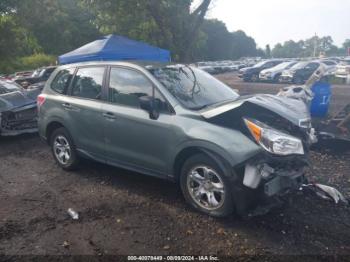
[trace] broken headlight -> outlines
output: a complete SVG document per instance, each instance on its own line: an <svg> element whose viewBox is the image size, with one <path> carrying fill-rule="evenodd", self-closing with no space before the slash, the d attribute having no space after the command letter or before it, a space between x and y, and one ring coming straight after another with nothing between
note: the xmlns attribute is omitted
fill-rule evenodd
<svg viewBox="0 0 350 262"><path fill-rule="evenodd" d="M273 154L280 155L286 155L297 154L304 155L303 142L299 139L272 128L256 120L252 120L244 119L244 122L254 138L264 149Z"/></svg>

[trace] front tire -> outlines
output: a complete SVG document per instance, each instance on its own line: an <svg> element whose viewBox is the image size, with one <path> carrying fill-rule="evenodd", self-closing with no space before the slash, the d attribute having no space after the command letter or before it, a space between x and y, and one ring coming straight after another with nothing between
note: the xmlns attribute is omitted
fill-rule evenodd
<svg viewBox="0 0 350 262"><path fill-rule="evenodd" d="M234 204L232 190L232 186L224 172L214 160L204 154L196 154L188 159L184 164L182 168L180 179L181 190L182 190L184 197L189 204L196 210L211 216L220 217L224 217L230 215L234 209Z"/></svg>
<svg viewBox="0 0 350 262"><path fill-rule="evenodd" d="M76 169L79 163L79 160L74 143L68 131L64 127L56 129L52 134L50 141L51 148L54 158L59 166L65 170L72 170Z"/></svg>

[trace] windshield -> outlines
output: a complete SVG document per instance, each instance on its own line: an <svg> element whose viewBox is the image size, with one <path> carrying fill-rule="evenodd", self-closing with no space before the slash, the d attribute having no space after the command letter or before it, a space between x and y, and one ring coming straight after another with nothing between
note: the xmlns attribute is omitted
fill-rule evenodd
<svg viewBox="0 0 350 262"><path fill-rule="evenodd" d="M307 64L309 62L300 62L291 67L291 69L299 69L304 68Z"/></svg>
<svg viewBox="0 0 350 262"><path fill-rule="evenodd" d="M267 61L264 61L260 62L254 65L253 67L259 67L263 66L266 62Z"/></svg>
<svg viewBox="0 0 350 262"><path fill-rule="evenodd" d="M169 92L186 108L193 110L199 110L205 107L221 103L227 101L232 101L237 99L239 95L223 83L205 72L196 68L187 66L168 66L166 67L149 69L153 76L158 79Z"/></svg>
<svg viewBox="0 0 350 262"><path fill-rule="evenodd" d="M41 73L44 69L38 69L36 70L35 70L31 76L32 77L39 77Z"/></svg>
<svg viewBox="0 0 350 262"><path fill-rule="evenodd" d="M295 62L284 62L280 64L279 64L269 70L281 70L290 68L291 66L295 64Z"/></svg>
<svg viewBox="0 0 350 262"><path fill-rule="evenodd" d="M0 95L3 94L9 93L17 91L22 91L22 88L16 84L14 83L10 83L2 81L0 81Z"/></svg>

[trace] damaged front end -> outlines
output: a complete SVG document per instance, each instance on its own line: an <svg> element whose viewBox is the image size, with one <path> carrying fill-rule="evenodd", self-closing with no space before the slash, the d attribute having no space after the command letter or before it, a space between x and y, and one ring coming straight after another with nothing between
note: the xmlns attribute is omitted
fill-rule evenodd
<svg viewBox="0 0 350 262"><path fill-rule="evenodd" d="M314 129L312 128L310 116L305 104L297 100L269 95L257 95L253 96L242 97L238 100L220 107L208 110L202 114L211 123L229 128L233 128L240 131L256 143L262 147L261 152L235 167L235 171L239 176L244 188L254 193L255 198L263 202L268 199L285 194L293 189L298 190L303 184L307 183L305 176L305 168L310 165L308 155L310 146L317 141L315 135Z"/></svg>
<svg viewBox="0 0 350 262"><path fill-rule="evenodd" d="M36 98L40 94L41 90L35 89L28 91L24 90L13 83L3 82L0 81L0 136L12 136L19 135L25 133L33 133L38 131Z"/></svg>
<svg viewBox="0 0 350 262"><path fill-rule="evenodd" d="M27 133L34 133L38 131L37 122L37 111L36 104L33 104L14 109L9 111L5 111L0 113L0 136L13 136L22 134Z"/></svg>

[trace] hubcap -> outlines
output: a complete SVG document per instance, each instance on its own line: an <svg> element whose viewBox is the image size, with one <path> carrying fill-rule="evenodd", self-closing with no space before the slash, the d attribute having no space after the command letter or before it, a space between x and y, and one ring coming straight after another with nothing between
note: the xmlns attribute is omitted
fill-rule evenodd
<svg viewBox="0 0 350 262"><path fill-rule="evenodd" d="M64 136L60 135L61 136L57 136L54 141L53 146L54 153L56 158L61 164L66 165L69 161L71 157L71 149L69 144L67 140Z"/></svg>
<svg viewBox="0 0 350 262"><path fill-rule="evenodd" d="M214 210L219 208L223 205L225 192L223 183L220 177L215 170L209 167L205 166L198 166L189 171L187 178L187 188L193 200L200 206L205 209L210 210Z"/></svg>

